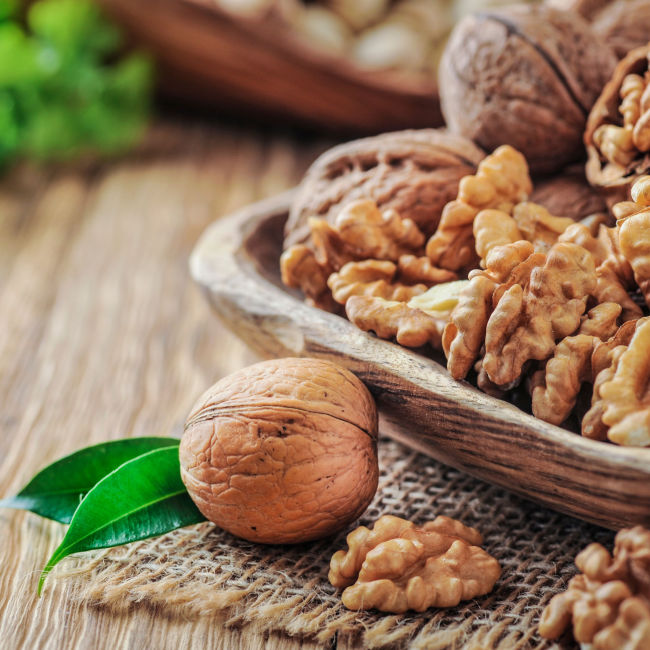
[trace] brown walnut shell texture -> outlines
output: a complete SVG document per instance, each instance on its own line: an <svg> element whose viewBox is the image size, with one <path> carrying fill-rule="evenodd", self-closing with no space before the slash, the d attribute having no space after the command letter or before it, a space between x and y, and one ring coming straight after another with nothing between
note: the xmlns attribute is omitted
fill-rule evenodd
<svg viewBox="0 0 650 650"><path fill-rule="evenodd" d="M584 156L582 138L587 115L615 66L616 57L609 47L592 32L587 22L577 14L543 6L516 5L466 17L454 29L440 63L439 81L442 110L450 130L471 139L488 151L508 143L524 154L532 171L536 173L551 173Z"/></svg>
<svg viewBox="0 0 650 650"><path fill-rule="evenodd" d="M555 8L577 12L591 23L592 30L607 42L619 58L623 58L629 51L646 44L650 37L650 0L547 0L546 4Z"/></svg>
<svg viewBox="0 0 650 650"><path fill-rule="evenodd" d="M619 110L621 103L620 91L624 80L629 74L645 75L650 66L650 44L633 50L619 62L611 78L594 104L588 118L584 135L584 140L588 157L585 169L587 178L592 185L601 189L609 205L629 199L631 186L638 177L650 172L650 153L639 153L630 164L622 168L611 165L599 151L594 142L594 134L600 126L606 124L620 125L624 122Z"/></svg>
<svg viewBox="0 0 650 650"><path fill-rule="evenodd" d="M607 204L600 194L587 182L584 173L584 167L580 165L570 167L553 177L535 180L533 191L529 199L533 203L540 204L547 208L551 214L570 218L577 221L596 213L607 213Z"/></svg>
<svg viewBox="0 0 650 650"><path fill-rule="evenodd" d="M331 362L313 359L284 358L254 364L220 380L199 399L188 418L180 447L181 475L191 497L206 518L233 534L251 541L263 543L296 543L325 537L349 525L363 512L376 492L378 479L377 444L377 411L372 397L362 382L351 373Z"/></svg>
<svg viewBox="0 0 650 650"><path fill-rule="evenodd" d="M336 146L320 156L307 171L292 205L285 230L285 249L294 244L309 240L308 218L315 217L326 218L332 225L344 204L359 199L372 199L381 210L395 209L403 219L412 219L427 237L435 231L444 205L456 197L461 177L475 173L476 167L485 155L474 143L460 136L451 134L442 129L422 129L395 132L357 140Z"/></svg>
<svg viewBox="0 0 650 650"><path fill-rule="evenodd" d="M579 14L584 18L588 20L593 19L598 12L604 7L609 4L610 0L546 0L546 5L561 10L573 11Z"/></svg>
<svg viewBox="0 0 650 650"><path fill-rule="evenodd" d="M592 30L604 39L612 48L618 57L622 58L631 50L644 45L650 40L650 0L618 0L614 2L609 2L592 17Z"/></svg>

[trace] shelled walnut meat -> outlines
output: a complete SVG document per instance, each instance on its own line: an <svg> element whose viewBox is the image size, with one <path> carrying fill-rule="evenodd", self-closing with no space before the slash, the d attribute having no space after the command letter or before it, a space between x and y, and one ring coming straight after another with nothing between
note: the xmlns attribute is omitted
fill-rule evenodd
<svg viewBox="0 0 650 650"><path fill-rule="evenodd" d="M589 115L584 136L588 157L585 174L592 185L603 190L611 203L629 198L629 191L636 178L650 171L650 44L631 51L618 65L611 78L596 101Z"/></svg>
<svg viewBox="0 0 650 650"><path fill-rule="evenodd" d="M355 610L374 608L384 612L402 613L408 610L423 611L431 607L453 607L463 600L467 600L490 592L502 572L497 560L480 548L482 537L478 531L448 517L440 516L418 528L410 521L385 514L377 520L372 529L361 526L347 536L348 551L340 550L332 556L328 579L333 586L343 588L342 601L347 608Z"/></svg>
<svg viewBox="0 0 650 650"><path fill-rule="evenodd" d="M568 627L572 627L574 639L582 644L588 644L592 650L645 650L650 647L650 531L640 526L629 529L624 529L617 533L613 555L600 544L590 544L576 558L575 562L581 573L571 579L565 592L555 595L543 611L539 625L539 634L548 639L558 639Z"/></svg>
<svg viewBox="0 0 650 650"><path fill-rule="evenodd" d="M376 492L378 477L377 446L377 411L370 393L353 374L331 362L322 360L286 358L257 363L220 380L199 399L188 418L180 447L181 476L189 494L205 517L233 534L251 541L265 543L296 543L328 536L347 526L363 512Z"/></svg>
<svg viewBox="0 0 650 650"><path fill-rule="evenodd" d="M439 72L441 107L447 124L451 131L467 137L489 151L503 144L510 144L523 154L534 172L554 172L583 156L582 138L587 115L614 68L617 57L578 14L557 10L544 5L514 5L497 10L484 11L464 19L455 27L442 57Z"/></svg>
<svg viewBox="0 0 650 650"><path fill-rule="evenodd" d="M445 205L439 225L428 241L412 219L403 219L396 210L380 210L372 199L345 202L331 223L323 218L309 219L310 237L305 244L290 246L280 258L284 283L301 288L312 303L340 314L342 305L349 320L359 328L408 347L422 347L425 354L442 349L447 358L447 369L453 378L471 380L490 395L505 398L520 385L530 393L532 414L554 424L567 424L574 414L581 419L583 436L623 445L650 446L650 427L646 359L647 336L640 294L650 303L650 177L641 177L632 189L633 201L617 203L613 209L619 225L607 226L600 215L590 215L579 221L555 214L528 199L534 190L524 155L505 144L484 158L474 172L459 181L457 197ZM586 404L591 390L591 408Z"/></svg>

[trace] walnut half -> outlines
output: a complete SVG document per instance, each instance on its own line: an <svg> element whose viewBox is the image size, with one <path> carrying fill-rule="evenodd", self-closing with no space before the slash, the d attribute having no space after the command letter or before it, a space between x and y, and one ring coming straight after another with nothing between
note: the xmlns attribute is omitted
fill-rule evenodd
<svg viewBox="0 0 650 650"><path fill-rule="evenodd" d="M501 572L498 561L480 548L482 537L478 531L450 518L441 516L419 528L409 521L390 515L384 515L377 520L372 530L361 526L347 536L349 551L338 550L331 559L329 578L332 585L345 588L342 597L343 604L350 609L357 610L374 608L384 612L402 613L408 610L424 611L430 607L448 607L491 591Z"/></svg>
<svg viewBox="0 0 650 650"><path fill-rule="evenodd" d="M539 625L539 632L542 637L553 639L559 638L568 626L572 624L574 637L580 644L590 644L591 650L645 650L650 647L650 531L638 526L634 528L622 530L617 534L613 556L601 544L590 544L576 558L576 564L582 573L572 578L566 591L553 597L542 614Z"/></svg>

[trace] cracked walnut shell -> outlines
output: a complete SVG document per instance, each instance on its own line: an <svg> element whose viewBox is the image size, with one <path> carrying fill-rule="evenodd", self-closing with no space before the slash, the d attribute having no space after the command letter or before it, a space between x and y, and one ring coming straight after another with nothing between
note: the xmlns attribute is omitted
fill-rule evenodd
<svg viewBox="0 0 650 650"><path fill-rule="evenodd" d="M296 543L325 537L347 526L363 512L376 492L378 478L377 445L377 411L370 393L353 374L327 360L285 358L254 364L220 380L199 399L188 418L180 447L181 476L190 496L205 517L230 533L251 541L265 543Z"/></svg>
<svg viewBox="0 0 650 650"><path fill-rule="evenodd" d="M354 610L374 608L385 612L402 613L408 610L423 611L431 607L452 607L462 601L490 592L501 573L498 561L480 548L482 537L478 531L450 518L441 516L419 528L409 521L390 515L384 515L375 522L372 531L362 525L347 536L348 551L339 550L332 556L328 578L333 586L345 589L342 595L343 605Z"/></svg>
<svg viewBox="0 0 650 650"><path fill-rule="evenodd" d="M650 44L633 50L619 62L611 78L591 109L585 129L584 140L588 157L585 169L587 178L592 185L601 189L610 203L627 199L631 185L641 175L650 172L650 87L648 83L650 76Z"/></svg>

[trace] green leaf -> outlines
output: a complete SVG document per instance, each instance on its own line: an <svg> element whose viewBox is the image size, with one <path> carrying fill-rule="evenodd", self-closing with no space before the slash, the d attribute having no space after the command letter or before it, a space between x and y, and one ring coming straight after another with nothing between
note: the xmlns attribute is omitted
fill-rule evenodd
<svg viewBox="0 0 650 650"><path fill-rule="evenodd" d="M41 66L39 61L40 49L36 43L16 24L12 22L0 23L0 87L4 87L18 83L37 83L41 76Z"/></svg>
<svg viewBox="0 0 650 650"><path fill-rule="evenodd" d="M85 55L94 57L111 52L120 46L122 40L119 31L104 19L102 12L96 3L91 0L41 0L30 7L28 14L28 24L34 34L42 40L50 44L67 57Z"/></svg>
<svg viewBox="0 0 650 650"><path fill-rule="evenodd" d="M16 12L18 5L18 0L0 0L0 22L4 21L11 17L13 17Z"/></svg>
<svg viewBox="0 0 650 650"><path fill-rule="evenodd" d="M115 154L127 149L140 139L148 120L153 79L152 61L139 53L124 55L119 50L122 43L121 33L104 15L99 4L91 0L39 0L29 4L26 24L10 13L15 0L0 0L0 93L4 94L0 128L0 166L21 157L43 160L65 160L83 154Z"/></svg>
<svg viewBox="0 0 650 650"><path fill-rule="evenodd" d="M84 448L55 462L42 470L15 496L0 501L0 507L24 509L65 524L70 522L80 502L91 489L103 478L124 463L154 449L173 446L177 449L180 441L174 438L158 437L142 437L112 441Z"/></svg>
<svg viewBox="0 0 650 650"><path fill-rule="evenodd" d="M191 500L181 479L178 446L151 451L123 464L99 482L87 495L80 504L73 517L66 535L44 568L40 578L38 590L40 594L44 581L51 570L61 559L73 553L119 545L162 534L181 527L206 520Z"/></svg>

